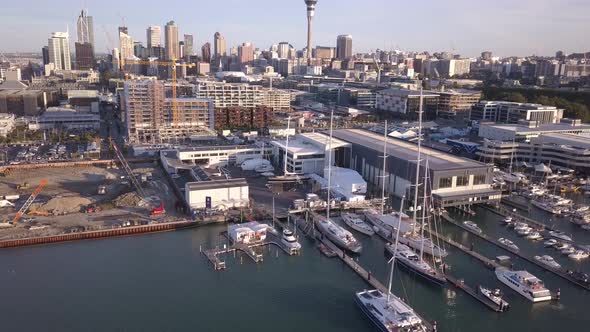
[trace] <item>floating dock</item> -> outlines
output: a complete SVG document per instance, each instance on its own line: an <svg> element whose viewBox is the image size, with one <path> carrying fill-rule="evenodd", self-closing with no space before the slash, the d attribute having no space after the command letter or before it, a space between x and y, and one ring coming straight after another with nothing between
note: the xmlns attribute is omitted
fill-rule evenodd
<svg viewBox="0 0 590 332"><path fill-rule="evenodd" d="M461 279L459 280L447 274L446 277L447 281L448 281L456 287L462 290L466 293L474 298L486 306L491 310L497 312L503 312L507 310L508 306L502 307L495 303L491 301L469 286L464 283L464 280Z"/></svg>
<svg viewBox="0 0 590 332"><path fill-rule="evenodd" d="M586 290L590 290L590 287L586 285L579 282L566 273L561 270L552 269L545 265L540 263L535 260L516 251L507 248L497 241L488 237L487 235L475 232L459 223L458 223L447 215L443 215L442 218L443 219L451 224L464 230L475 236L488 242L524 260L558 276Z"/></svg>

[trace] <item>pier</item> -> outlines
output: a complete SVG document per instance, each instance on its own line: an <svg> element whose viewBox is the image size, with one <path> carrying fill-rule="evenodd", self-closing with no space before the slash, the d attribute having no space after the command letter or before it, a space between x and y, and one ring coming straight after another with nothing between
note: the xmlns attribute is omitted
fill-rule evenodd
<svg viewBox="0 0 590 332"><path fill-rule="evenodd" d="M443 213L442 218L443 219L451 224L464 230L475 236L492 244L524 260L558 276L586 290L590 290L590 287L586 285L579 282L566 273L560 270L552 269L545 265L538 262L532 258L524 255L519 252L505 248L502 244L495 240L482 233L482 234L475 232L459 223L454 220L447 215Z"/></svg>
<svg viewBox="0 0 590 332"><path fill-rule="evenodd" d="M465 284L463 279L458 280L451 276L447 274L446 277L447 281L463 291L477 300L483 304L491 310L497 312L503 312L507 310L507 306L503 307L491 301L482 295L476 290Z"/></svg>
<svg viewBox="0 0 590 332"><path fill-rule="evenodd" d="M222 270L226 268L225 261L220 258L219 255L240 251L246 254L250 259L256 263L263 262L264 258L261 253L256 252L255 248L270 246L276 246L288 255L295 255L299 254L299 251L289 250L283 245L278 236L270 232L267 233L267 237L271 237L272 240L255 242L250 244L240 243L228 244L231 240L226 232L222 232L220 235L224 236L228 242L223 248L218 247L204 250L201 249L201 253L205 256L212 265L215 270Z"/></svg>

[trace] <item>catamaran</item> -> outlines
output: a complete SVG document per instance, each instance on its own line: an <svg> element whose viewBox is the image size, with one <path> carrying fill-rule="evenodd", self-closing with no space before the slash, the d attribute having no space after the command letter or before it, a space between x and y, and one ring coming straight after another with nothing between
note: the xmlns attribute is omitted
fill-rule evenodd
<svg viewBox="0 0 590 332"><path fill-rule="evenodd" d="M397 240L394 245L394 254L390 262L391 265L388 286L387 294L378 289L361 291L356 293L355 300L361 309L374 324L383 332L426 332L427 330L421 319L408 304L391 292L392 281L398 243ZM403 205L403 197L402 199L402 207Z"/></svg>

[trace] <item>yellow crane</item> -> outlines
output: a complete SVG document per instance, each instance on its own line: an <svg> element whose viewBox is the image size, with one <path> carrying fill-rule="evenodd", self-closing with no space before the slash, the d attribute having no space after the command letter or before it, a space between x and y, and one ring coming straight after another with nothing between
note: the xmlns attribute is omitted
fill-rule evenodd
<svg viewBox="0 0 590 332"><path fill-rule="evenodd" d="M197 65L193 63L188 64L182 63L176 63L176 60L164 61L149 61L143 60L125 59L125 65L129 64L152 65L171 67L172 75L172 91L173 119L173 127L176 127L178 123L178 114L177 91L177 74L176 70L178 66L179 67L191 68Z"/></svg>

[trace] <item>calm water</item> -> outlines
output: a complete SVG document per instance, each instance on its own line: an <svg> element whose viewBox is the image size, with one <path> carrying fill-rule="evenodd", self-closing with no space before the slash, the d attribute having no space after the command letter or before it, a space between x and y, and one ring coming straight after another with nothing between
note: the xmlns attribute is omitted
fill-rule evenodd
<svg viewBox="0 0 590 332"><path fill-rule="evenodd" d="M214 226L203 228L133 237L77 242L0 251L0 284L4 285L0 305L3 331L235 331L376 331L353 303L354 292L366 287L365 283L338 260L323 257L308 240L303 240L304 250L302 256L288 257L273 249L265 252L265 261L257 265L245 258L227 256L228 270L215 273L199 251L199 246L210 247L218 243L218 233L224 228ZM590 294L530 264L516 260L515 267L523 267L544 280L551 289L561 288L562 299L560 303L532 304L507 288L503 289L512 308L507 314L494 313L462 292L428 285L396 269L395 292L428 319L437 320L441 331L525 331L585 330L590 323L587 307L590 302ZM449 262L454 275L464 278L467 283L499 287L494 274L466 255L450 248ZM386 271L383 240L358 236L363 239L365 249L359 260L379 278L385 281ZM500 217L480 209L475 219L486 233L512 238L527 253L545 249L516 236L498 222ZM506 253L450 225L442 231L467 245L474 241L477 250L491 257ZM547 249L561 264L572 263L566 257ZM586 261L578 267L588 271L590 267Z"/></svg>

